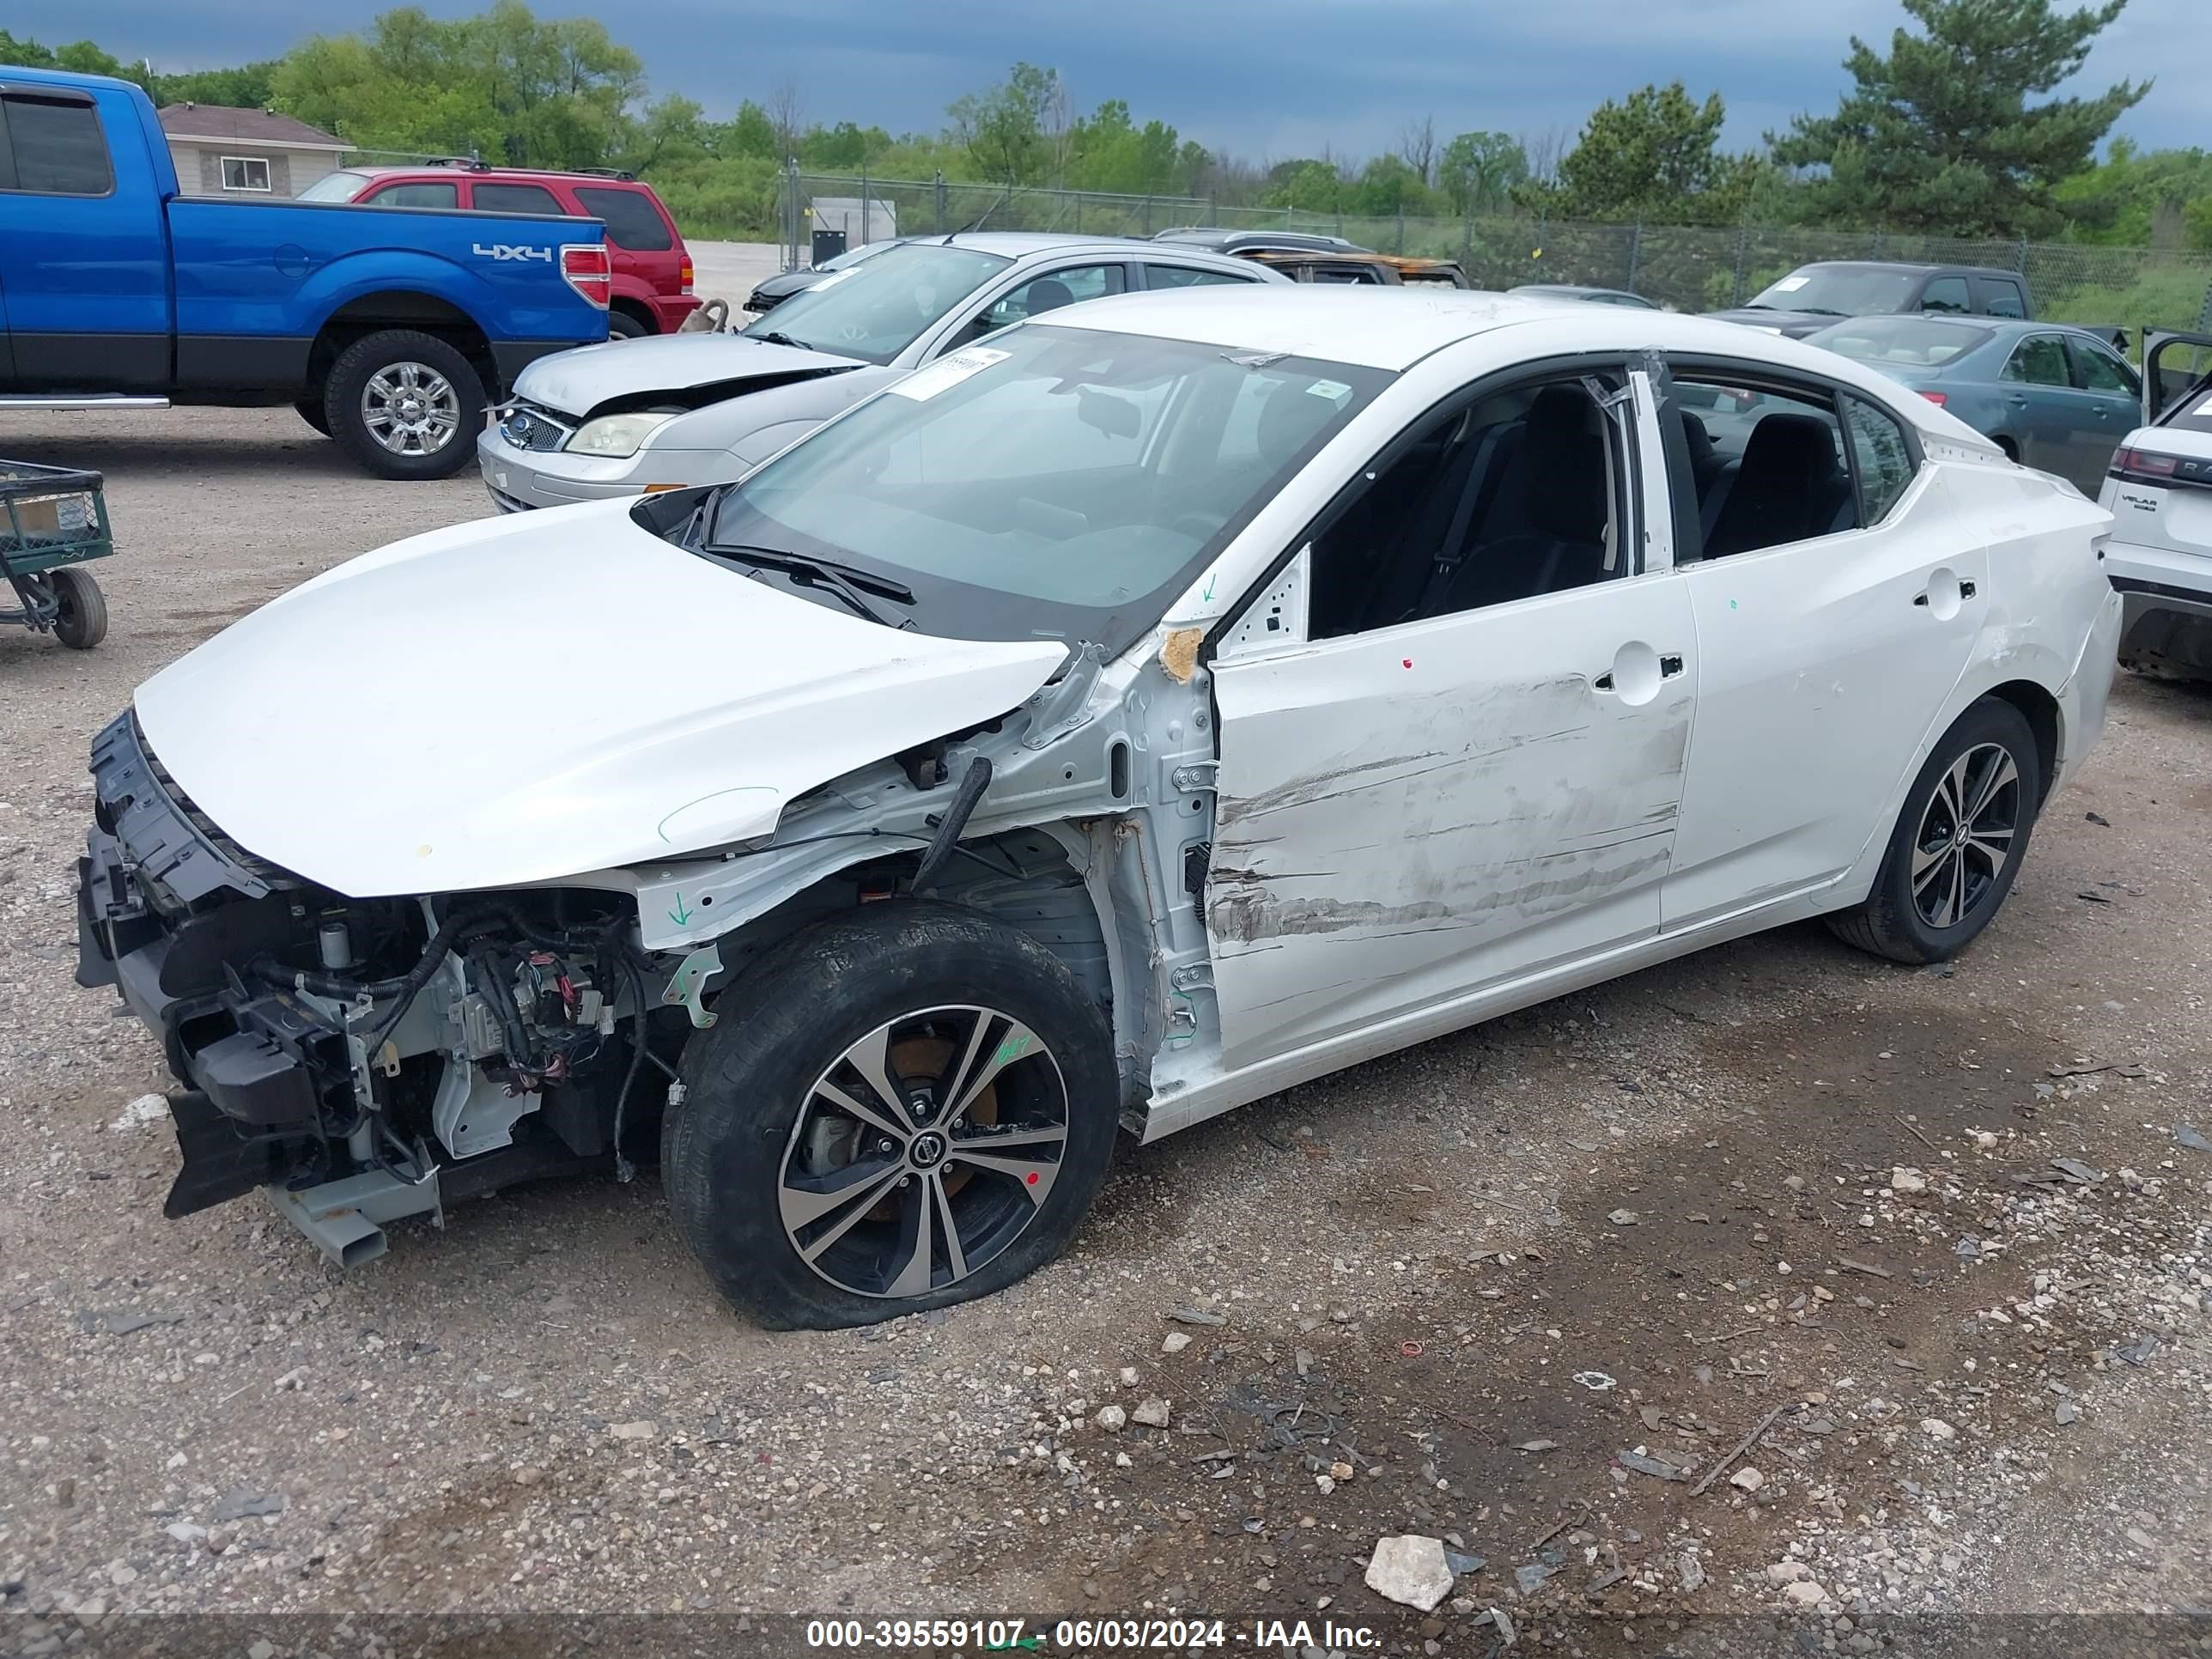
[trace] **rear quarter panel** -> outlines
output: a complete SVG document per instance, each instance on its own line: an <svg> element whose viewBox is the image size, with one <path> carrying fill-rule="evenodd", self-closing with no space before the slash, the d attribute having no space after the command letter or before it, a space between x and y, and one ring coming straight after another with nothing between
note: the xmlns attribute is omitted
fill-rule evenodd
<svg viewBox="0 0 2212 1659"><path fill-rule="evenodd" d="M325 204L252 204L179 198L170 204L179 333L311 339L334 311L356 298L394 290L429 295L462 309L493 340L585 342L605 337L605 315L571 289L560 272L557 251L564 244L601 240L597 221Z"/></svg>
<svg viewBox="0 0 2212 1659"><path fill-rule="evenodd" d="M2060 755L2069 762L2075 758L2075 733L2068 731L2070 683L2077 672L2108 672L2112 665L2086 662L2084 649L2105 620L2112 592L2100 554L2112 528L2112 515L2061 481L2015 466L1954 464L1947 468L1946 485L1984 536L1988 550L1988 609L1977 652L1952 701L1951 719L1985 692L2010 681L2027 680L2053 695L2060 703Z"/></svg>

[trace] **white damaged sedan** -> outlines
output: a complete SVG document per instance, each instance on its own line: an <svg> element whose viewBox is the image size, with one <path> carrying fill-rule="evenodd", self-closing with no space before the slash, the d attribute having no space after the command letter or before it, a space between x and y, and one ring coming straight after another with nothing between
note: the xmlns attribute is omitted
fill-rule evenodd
<svg viewBox="0 0 2212 1659"><path fill-rule="evenodd" d="M152 678L94 747L97 808L82 871L80 982L112 985L165 1046L182 1157L173 1216L260 1188L338 1262L381 1253L386 1224L526 1177L659 1163L681 1231L730 1300L772 1325L849 1326L994 1291L1050 1259L1073 1237L1124 1128L1146 1141L1340 1067L1751 931L1820 915L1850 943L1902 963L1949 957L1988 925L2014 881L2039 811L2098 739L2120 611L2101 564L2108 514L1868 368L1721 322L1513 299L1281 287L1134 297L1068 308L948 356L860 404L739 483L465 526L395 544L306 582ZM300 690L344 684L342 708Z"/></svg>

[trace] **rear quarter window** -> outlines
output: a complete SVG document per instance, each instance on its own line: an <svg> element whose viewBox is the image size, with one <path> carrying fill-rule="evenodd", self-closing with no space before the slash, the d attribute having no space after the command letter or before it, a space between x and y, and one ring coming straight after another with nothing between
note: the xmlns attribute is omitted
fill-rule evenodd
<svg viewBox="0 0 2212 1659"><path fill-rule="evenodd" d="M94 109L88 104L19 95L0 100L0 115L4 115L4 142L0 142L0 185L30 193L87 197L106 196L112 189L112 175L106 144Z"/></svg>
<svg viewBox="0 0 2212 1659"><path fill-rule="evenodd" d="M673 246L673 236L654 204L643 191L602 186L579 186L574 192L585 212L603 220L609 240L625 249L640 252L668 250Z"/></svg>

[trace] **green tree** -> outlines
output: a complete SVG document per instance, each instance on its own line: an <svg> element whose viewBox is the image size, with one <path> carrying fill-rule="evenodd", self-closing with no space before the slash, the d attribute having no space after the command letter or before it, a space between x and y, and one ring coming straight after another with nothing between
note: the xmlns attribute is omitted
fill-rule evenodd
<svg viewBox="0 0 2212 1659"><path fill-rule="evenodd" d="M1006 82L984 91L965 94L948 107L951 137L971 153L987 179L1010 185L1038 182L1053 160L1052 125L1054 108L1064 108L1065 93L1056 70L1042 69L1024 62L1016 64Z"/></svg>
<svg viewBox="0 0 2212 1659"><path fill-rule="evenodd" d="M1495 212L1508 205L1514 190L1528 183L1530 170L1526 150L1519 140L1505 133L1485 131L1458 134L1445 145L1437 165L1438 182L1455 215Z"/></svg>
<svg viewBox="0 0 2212 1659"><path fill-rule="evenodd" d="M1717 147L1726 109L1717 92L1695 104L1679 80L1663 87L1648 85L1617 102L1609 99L1591 113L1575 145L1560 161L1557 182L1548 186L1523 186L1521 198L1561 217L1701 224L1727 222L1740 214L1756 162L1723 154Z"/></svg>
<svg viewBox="0 0 2212 1659"><path fill-rule="evenodd" d="M2146 95L2151 82L2120 82L2093 98L2045 97L2080 70L2097 35L2122 13L2127 0L2110 0L2069 13L2054 12L2050 0L1902 0L1921 33L1896 29L1887 57L1854 36L1845 64L1856 83L1832 117L1799 116L1787 134L1769 137L1777 162L1815 170L1802 198L1809 216L1821 221L1966 236L2048 234L2061 224L2053 194L2061 180L2089 167L2094 148L2119 116Z"/></svg>
<svg viewBox="0 0 2212 1659"><path fill-rule="evenodd" d="M404 7L379 15L367 34L311 38L286 56L271 76L274 100L287 112L369 149L475 154L507 164L571 167L599 165L638 137L629 107L643 90L642 68L635 53L614 43L603 25L589 19L540 21L521 0L497 0L483 14L451 22L434 19L417 7Z"/></svg>
<svg viewBox="0 0 2212 1659"><path fill-rule="evenodd" d="M1269 170L1267 186L1261 196L1261 205L1287 208L1301 213L1334 214L1346 206L1346 186L1340 168L1330 159L1306 159L1290 160L1275 165Z"/></svg>

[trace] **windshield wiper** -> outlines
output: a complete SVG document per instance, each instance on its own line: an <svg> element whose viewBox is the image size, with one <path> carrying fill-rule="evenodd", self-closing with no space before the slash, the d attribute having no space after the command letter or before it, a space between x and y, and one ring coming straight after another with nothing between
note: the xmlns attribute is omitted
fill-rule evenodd
<svg viewBox="0 0 2212 1659"><path fill-rule="evenodd" d="M1792 308L1802 313L1841 317L1851 314L1833 308L1812 306L1803 306Z"/></svg>
<svg viewBox="0 0 2212 1659"><path fill-rule="evenodd" d="M817 349L781 331L770 331L748 336L757 340L800 349L811 350Z"/></svg>
<svg viewBox="0 0 2212 1659"><path fill-rule="evenodd" d="M913 590L895 580L830 561L818 560L787 551L744 544L708 543L702 550L709 555L728 558L735 562L781 571L802 582L828 588L862 617L886 627L910 628L911 619L894 623L866 602L860 592L862 588L906 606L916 603Z"/></svg>

